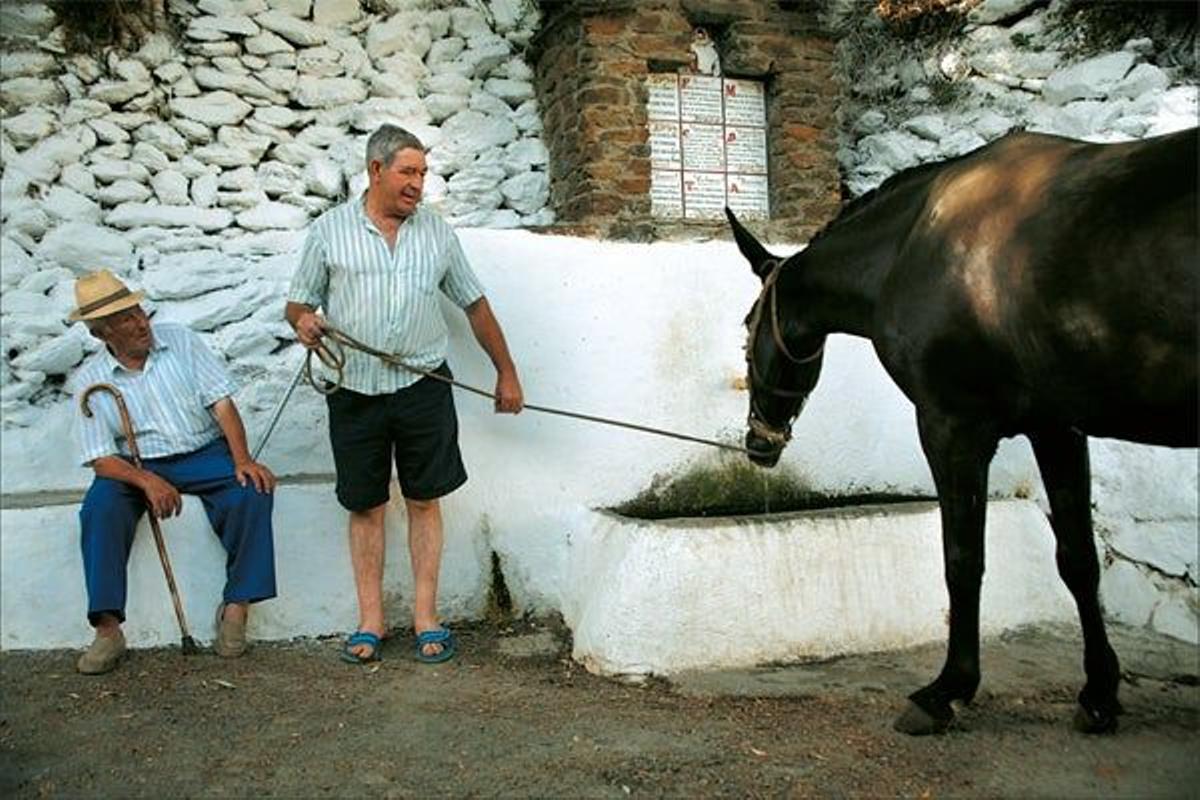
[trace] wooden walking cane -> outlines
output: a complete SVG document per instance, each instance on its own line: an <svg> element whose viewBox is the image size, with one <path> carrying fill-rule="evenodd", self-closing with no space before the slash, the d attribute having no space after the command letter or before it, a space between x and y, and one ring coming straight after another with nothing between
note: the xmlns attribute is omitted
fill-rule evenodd
<svg viewBox="0 0 1200 800"><path fill-rule="evenodd" d="M191 655L199 652L199 647L188 631L181 602L158 519L155 514L153 508L147 508L152 532L159 557L166 579L181 633L181 648L184 655ZM80 400L82 413L89 419L93 416L89 403L90 396L96 392L101 391L111 394L115 400L134 466L141 470L141 461L131 420L122 395L113 385L106 383L99 383L89 386L82 394Z"/></svg>

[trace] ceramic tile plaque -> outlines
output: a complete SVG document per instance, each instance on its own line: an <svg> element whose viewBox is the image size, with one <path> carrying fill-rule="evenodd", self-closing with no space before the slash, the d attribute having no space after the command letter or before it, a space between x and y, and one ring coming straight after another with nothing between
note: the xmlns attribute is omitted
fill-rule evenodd
<svg viewBox="0 0 1200 800"><path fill-rule="evenodd" d="M769 199L765 92L763 84L757 81L659 72L647 77L648 127L652 171L651 192L652 215L665 218L713 219L722 217L726 205L745 218L766 218L769 214Z"/></svg>

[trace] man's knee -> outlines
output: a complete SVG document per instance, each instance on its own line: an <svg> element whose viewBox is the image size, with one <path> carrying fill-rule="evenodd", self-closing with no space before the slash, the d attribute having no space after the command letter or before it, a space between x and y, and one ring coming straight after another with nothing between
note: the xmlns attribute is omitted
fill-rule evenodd
<svg viewBox="0 0 1200 800"><path fill-rule="evenodd" d="M406 507L409 513L415 516L420 516L437 513L439 509L439 499L424 500L405 498Z"/></svg>
<svg viewBox="0 0 1200 800"><path fill-rule="evenodd" d="M257 514L270 514L273 509L274 494L270 492L259 492L252 483L248 482L245 486L238 484L230 497L231 505L244 513Z"/></svg>

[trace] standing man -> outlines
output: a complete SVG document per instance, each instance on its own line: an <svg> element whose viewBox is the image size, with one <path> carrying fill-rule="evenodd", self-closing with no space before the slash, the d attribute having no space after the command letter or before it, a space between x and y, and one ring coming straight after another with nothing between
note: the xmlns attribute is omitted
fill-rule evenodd
<svg viewBox="0 0 1200 800"><path fill-rule="evenodd" d="M140 304L142 292L132 292L107 269L78 278L75 287L77 306L68 319L83 322L105 346L82 366L72 380L78 396L93 384L109 384L119 391L128 409L133 435L142 459L141 468L135 467L116 404L111 397L97 396L89 402L94 416L85 417L77 401L74 416L83 462L96 472L80 510L83 564L88 597L88 619L95 629L95 640L76 665L83 674L101 674L114 668L126 650L121 624L125 619L127 562L139 518L145 510L162 519L182 512L181 492L199 495L214 531L228 554L223 598L216 611L217 637L214 646L219 656L236 657L245 651L248 604L276 596L272 520L274 475L249 456L243 423L231 396L236 388L225 367L190 329L178 324L152 324Z"/></svg>
<svg viewBox="0 0 1200 800"><path fill-rule="evenodd" d="M322 308L330 323L371 347L397 355L404 363L447 376L448 331L438 303L438 289L465 311L474 335L497 369L495 411L517 414L523 407L522 389L501 329L451 227L433 211L420 205L427 168L423 144L407 130L385 123L368 140L366 154L369 183L366 192L325 213L312 224L288 296L285 314L304 347L317 347L325 324L317 309ZM418 660L433 664L453 657L456 646L452 633L438 622L437 590L444 533L439 500L468 479L459 452L457 420L450 386L353 350L347 352L341 388L327 397L331 441L337 477L336 497L349 512L349 546L359 605L359 628L346 641L341 657L352 664L376 660L386 628L383 609L384 521L393 459L406 505L410 553L415 587L413 610Z"/></svg>

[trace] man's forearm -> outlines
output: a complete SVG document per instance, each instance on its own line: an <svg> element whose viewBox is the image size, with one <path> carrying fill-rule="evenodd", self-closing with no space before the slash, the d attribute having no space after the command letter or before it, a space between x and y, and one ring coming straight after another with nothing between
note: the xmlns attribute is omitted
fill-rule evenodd
<svg viewBox="0 0 1200 800"><path fill-rule="evenodd" d="M486 298L481 298L465 310L470 325L475 337L492 362L498 373L515 373L515 368L501 328L492 311Z"/></svg>
<svg viewBox="0 0 1200 800"><path fill-rule="evenodd" d="M249 463L252 459L249 452L244 425L235 404L230 397L225 397L215 403L210 409L228 444L235 464Z"/></svg>
<svg viewBox="0 0 1200 800"><path fill-rule="evenodd" d="M114 455L98 457L90 464L97 476L125 483L144 491L146 487L146 479L150 473L136 467L124 458Z"/></svg>

